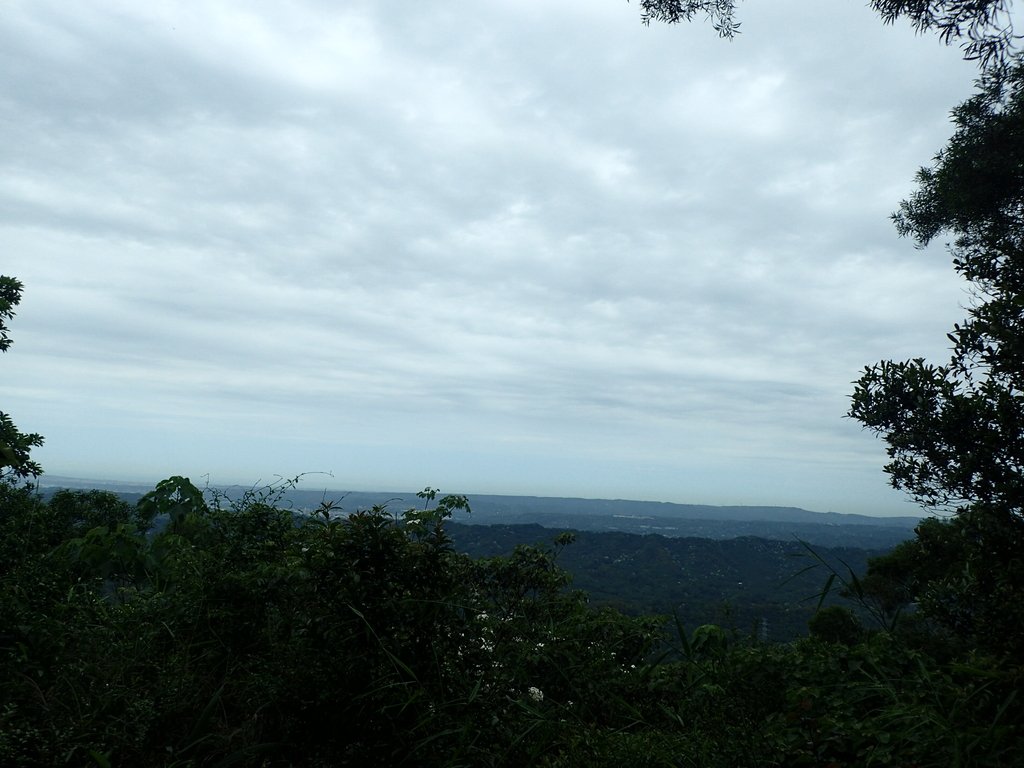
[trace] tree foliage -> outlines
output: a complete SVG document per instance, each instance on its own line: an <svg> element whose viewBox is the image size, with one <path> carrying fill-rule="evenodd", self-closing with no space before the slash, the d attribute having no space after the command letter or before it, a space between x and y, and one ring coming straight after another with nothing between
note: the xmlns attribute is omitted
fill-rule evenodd
<svg viewBox="0 0 1024 768"><path fill-rule="evenodd" d="M640 4L643 22L648 25L652 21L672 24L692 20L696 16L702 13L722 37L731 38L738 33L740 24L735 18L735 10L736 0L641 0Z"/></svg>
<svg viewBox="0 0 1024 768"><path fill-rule="evenodd" d="M1006 63L1018 39L1014 32L1009 10L1010 0L871 0L870 5L881 17L884 23L890 24L904 18L908 19L918 32L936 32L946 44L959 43L967 59L979 61L983 68ZM736 0L640 0L643 23L647 24L651 22L676 23L693 20L697 15L703 15L723 37L730 38L739 32L740 22L736 20Z"/></svg>
<svg viewBox="0 0 1024 768"><path fill-rule="evenodd" d="M886 468L895 487L905 490L925 506L958 508L967 504L1024 524L1024 227L1024 69L1019 66L1005 75L987 75L981 82L980 92L955 110L956 132L933 166L918 173L919 190L893 214L898 230L923 246L944 232L956 238L949 246L955 269L972 284L974 297L966 319L948 335L953 345L949 364L937 366L920 359L897 363L885 361L866 369L854 392L850 415L886 439L890 461Z"/></svg>
<svg viewBox="0 0 1024 768"><path fill-rule="evenodd" d="M1017 39L1010 15L1010 0L871 0L870 6L880 14L885 23L890 24L901 18L908 18L919 33L936 31L945 43L960 43L967 59L979 61L983 68L1006 62Z"/></svg>
<svg viewBox="0 0 1024 768"><path fill-rule="evenodd" d="M938 366L919 359L900 362L884 361L866 368L853 393L850 415L886 440L890 481L925 506L955 511L956 519L919 528L917 540L873 565L868 575L883 589L895 586L889 576L902 570L924 612L958 635L982 647L1009 652L1023 633L1020 551L1024 544L1024 64L1018 60L1012 67L987 72L980 78L978 93L954 110L955 133L930 167L919 171L917 191L893 214L898 231L922 247L943 235L953 237L948 244L956 271L972 285L967 317L947 335L952 344L950 362Z"/></svg>
<svg viewBox="0 0 1024 768"><path fill-rule="evenodd" d="M29 458L31 449L43 445L43 438L40 434L20 432L7 412L0 411L0 481L6 476L18 478L38 477L42 472L40 465ZM20 302L23 285L20 281L12 277L0 275L0 352L6 352L13 342L10 338L6 323L15 316L14 309Z"/></svg>
<svg viewBox="0 0 1024 768"><path fill-rule="evenodd" d="M954 110L955 133L932 167L920 170L917 190L893 216L898 230L922 247L941 235L950 235L954 267L972 286L967 318L947 334L953 345L950 362L939 366L922 359L884 361L866 368L855 386L849 414L886 440L889 459L885 469L895 487L906 491L926 508L957 512L955 520L919 528L918 539L872 565L863 587L884 614L908 604L908 589L925 616L936 620L965 641L1004 654L1024 632L1024 616L1015 607L1022 603L1019 551L1024 547L1024 114L1024 65L1013 28L1009 0L871 0L870 5L887 25L906 18L919 33L934 32L947 44L960 44L966 58L979 61L982 71L977 94ZM703 13L724 37L738 31L734 1L641 0L643 20L676 23ZM942 562L929 562L939 541Z"/></svg>
<svg viewBox="0 0 1024 768"><path fill-rule="evenodd" d="M629 618L609 609L593 609L554 561L572 537L558 537L552 547L519 547L501 556L473 559L453 551L445 527L450 514L469 510L466 498L423 492L424 506L397 512L381 507L344 513L329 503L309 515L277 506L275 488L232 500L176 476L162 482L133 508L106 491L61 491L47 503L29 489L0 482L0 764L24 766L277 766L394 765L437 766L732 766L831 765L1010 766L1023 747L1013 674L988 659L963 656L945 664L883 633L863 634L844 611L822 611L813 638L781 646L752 641L713 625L664 633L662 617Z"/></svg>

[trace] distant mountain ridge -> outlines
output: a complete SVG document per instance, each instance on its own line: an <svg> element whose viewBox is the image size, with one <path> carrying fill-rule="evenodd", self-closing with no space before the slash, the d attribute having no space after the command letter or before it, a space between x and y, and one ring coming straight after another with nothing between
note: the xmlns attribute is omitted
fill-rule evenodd
<svg viewBox="0 0 1024 768"><path fill-rule="evenodd" d="M458 522L469 524L540 525L548 528L643 534L654 533L670 537L696 537L720 540L749 536L791 542L798 538L819 546L848 546L884 550L912 537L921 517L873 517L869 515L811 511L795 507L694 505L668 502L479 494L469 494L473 514L458 517ZM386 492L286 489L281 491L279 503L301 510L314 510L324 501L335 502L339 510L350 512L383 504L395 510L423 505L413 492ZM39 481L44 494L60 488L96 488L116 492L128 501L134 501L154 486L145 483L93 480L45 475ZM239 486L216 486L234 499L254 488Z"/></svg>
<svg viewBox="0 0 1024 768"><path fill-rule="evenodd" d="M762 506L725 506L697 505L650 501L590 499L564 497L508 496L481 495L472 497L474 512L479 511L491 514L515 511L521 513L528 511L551 513L646 517L655 518L785 522L823 524L864 525L911 528L920 522L920 516L876 517L866 515L829 512L816 512L794 507Z"/></svg>
<svg viewBox="0 0 1024 768"><path fill-rule="evenodd" d="M914 529L921 519L916 517L876 518L865 515L849 515L837 513L820 513L791 507L743 506L720 507L643 501L501 496L475 496L470 498L473 513L468 520L459 519L472 524L539 525L544 527L614 533L655 534L670 537L693 537L717 540L751 537L792 542L800 539L819 546L840 547L846 546L878 550L887 550L914 536Z"/></svg>

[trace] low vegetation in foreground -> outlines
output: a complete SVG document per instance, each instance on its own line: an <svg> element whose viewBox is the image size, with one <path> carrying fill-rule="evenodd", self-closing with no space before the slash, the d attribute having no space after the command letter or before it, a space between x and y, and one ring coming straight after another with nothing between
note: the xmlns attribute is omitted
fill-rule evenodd
<svg viewBox="0 0 1024 768"><path fill-rule="evenodd" d="M234 500L200 491L182 477L167 479L133 506L100 491L62 491L45 502L29 488L0 482L0 764L26 766L366 766L1007 766L1020 764L1020 666L998 621L959 632L953 624L896 615L905 600L897 591L915 572L916 541L875 562L864 580L836 574L886 625L866 630L845 607L823 607L811 622L811 636L785 645L763 643L710 625L687 629L665 616L629 617L609 608L593 609L555 562L570 537L557 537L549 548L519 547L507 556L474 559L453 550L444 520L469 506L466 498L423 492L423 507L396 512L381 507L341 515L327 506L309 517L276 506L273 488Z"/></svg>

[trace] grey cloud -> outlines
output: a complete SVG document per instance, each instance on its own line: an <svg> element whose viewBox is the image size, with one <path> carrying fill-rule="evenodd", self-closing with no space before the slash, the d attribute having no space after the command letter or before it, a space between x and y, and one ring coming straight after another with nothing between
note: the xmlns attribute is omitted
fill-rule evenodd
<svg viewBox="0 0 1024 768"><path fill-rule="evenodd" d="M702 28L644 29L633 8L498 2L466 13L447 4L220 4L206 8L112 2L88 9L44 3L18 4L0 22L0 65L13 74L0 97L0 140L19 149L0 160L0 233L9 249L2 268L27 282L16 352L2 362L16 380L15 403L49 437L43 464L83 467L78 432L98 428L112 442L106 472L137 460L148 435L168 435L152 467L183 457L189 429L204 437L192 457L214 472L267 472L265 463L301 461L359 467L352 484L386 477L367 457L394 464L391 485L416 472L415 462L470 486L552 492L556 465L567 479L561 492L604 494L629 495L645 477L648 496L706 502L733 472L759 478L767 502L856 507L839 491L875 464L865 495L892 509L875 443L841 420L849 383L866 362L923 353L940 355L960 291L940 251L918 252L896 239L886 217L946 135L945 113L967 90L969 67L849 6L834 2L814 18L797 2L751 5L743 38L726 45ZM260 433L278 435L291 452L256 453ZM410 445L439 441L428 462ZM826 463L829 478L799 484Z"/></svg>

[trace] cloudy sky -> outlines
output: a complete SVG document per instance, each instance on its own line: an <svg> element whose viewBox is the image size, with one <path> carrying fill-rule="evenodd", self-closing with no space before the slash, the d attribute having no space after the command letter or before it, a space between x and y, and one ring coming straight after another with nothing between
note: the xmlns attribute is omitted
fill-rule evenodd
<svg viewBox="0 0 1024 768"><path fill-rule="evenodd" d="M843 416L858 372L881 358L946 357L946 332L962 315L966 295L941 247L920 251L897 237L887 217L951 132L947 113L970 93L975 71L952 50L901 25L885 28L861 0L760 0L741 4L742 36L723 42L707 24L647 28L626 0L484 0L480 3L303 0L215 2L6 0L0 20L0 272L21 278L26 287L0 377L0 405L21 428L47 437L36 456L50 475L152 480L179 473L216 483L248 483L313 471L302 487L410 491L430 484L445 491L649 499L687 503L792 505L822 511L912 515L917 509L886 484L883 443Z"/></svg>

